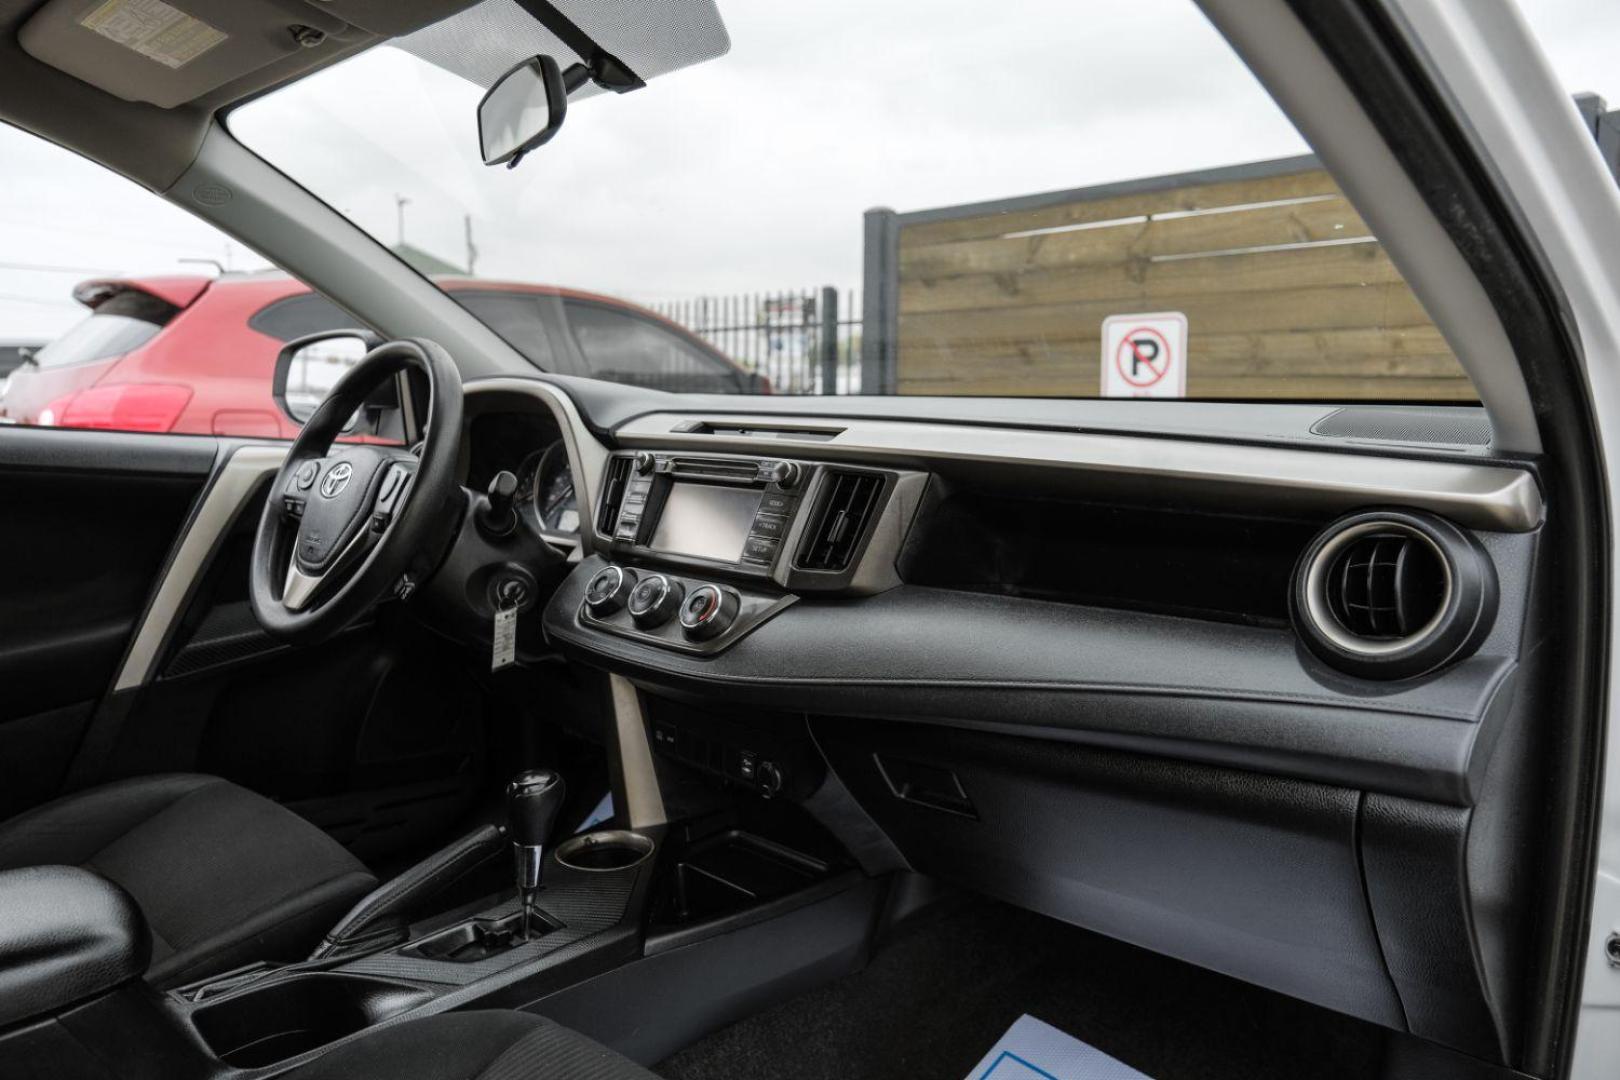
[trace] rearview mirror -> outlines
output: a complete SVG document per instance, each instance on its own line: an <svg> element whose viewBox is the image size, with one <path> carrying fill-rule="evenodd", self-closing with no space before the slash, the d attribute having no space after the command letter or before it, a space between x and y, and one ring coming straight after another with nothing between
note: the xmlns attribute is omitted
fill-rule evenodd
<svg viewBox="0 0 1620 1080"><path fill-rule="evenodd" d="M317 332L286 343L278 355L273 380L273 395L277 404L288 417L301 425L308 420L342 377L352 368L379 342L373 335L357 330ZM352 430L360 418L358 412L345 427L345 431Z"/></svg>
<svg viewBox="0 0 1620 1080"><path fill-rule="evenodd" d="M548 141L560 128L566 115L567 91L560 69L553 57L541 55L524 61L506 72L490 89L479 103L478 122L481 152L485 165L506 164L514 168L525 154Z"/></svg>

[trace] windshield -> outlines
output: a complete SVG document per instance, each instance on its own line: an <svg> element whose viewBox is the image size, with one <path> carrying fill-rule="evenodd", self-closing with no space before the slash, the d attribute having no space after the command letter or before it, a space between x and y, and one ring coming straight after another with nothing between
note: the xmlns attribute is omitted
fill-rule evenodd
<svg viewBox="0 0 1620 1080"><path fill-rule="evenodd" d="M751 0L722 6L731 49L718 59L656 77L632 93L575 93L561 132L513 169L483 166L474 115L489 83L464 79L442 49L381 46L233 111L234 135L426 274L486 297L470 309L542 368L682 391L1472 402L1477 395L1450 349L1376 238L1271 99L1190 0L1114 4L1005 0L988 23L977 5L833 3L793 7ZM531 317L487 297L526 290L546 298ZM478 70L495 73L524 57L516 44Z"/></svg>

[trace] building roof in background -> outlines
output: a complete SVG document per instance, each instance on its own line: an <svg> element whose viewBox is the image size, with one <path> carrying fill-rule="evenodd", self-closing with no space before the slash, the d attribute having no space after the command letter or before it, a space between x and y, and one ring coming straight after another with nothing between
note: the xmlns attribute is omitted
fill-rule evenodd
<svg viewBox="0 0 1620 1080"><path fill-rule="evenodd" d="M444 275L467 276L468 270L407 243L401 242L389 246L390 250L414 269L423 274L431 276Z"/></svg>

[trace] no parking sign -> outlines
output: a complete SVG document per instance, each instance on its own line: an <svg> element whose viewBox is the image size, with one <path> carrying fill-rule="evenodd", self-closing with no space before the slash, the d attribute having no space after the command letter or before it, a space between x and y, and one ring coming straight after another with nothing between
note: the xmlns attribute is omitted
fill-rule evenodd
<svg viewBox="0 0 1620 1080"><path fill-rule="evenodd" d="M1188 323L1184 314L1179 312L1109 315L1102 324L1102 352L1101 393L1103 397L1181 398L1186 396Z"/></svg>

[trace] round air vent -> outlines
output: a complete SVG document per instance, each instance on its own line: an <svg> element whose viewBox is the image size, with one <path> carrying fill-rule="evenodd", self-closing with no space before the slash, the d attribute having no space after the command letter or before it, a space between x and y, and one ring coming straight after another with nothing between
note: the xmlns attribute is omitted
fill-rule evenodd
<svg viewBox="0 0 1620 1080"><path fill-rule="evenodd" d="M1296 569L1291 598L1295 626L1304 642L1323 660L1351 674L1375 678L1406 678L1429 672L1471 653L1488 631L1495 614L1497 586L1493 565L1472 535L1435 515L1401 511L1368 511L1345 517L1329 525L1304 552Z"/></svg>

